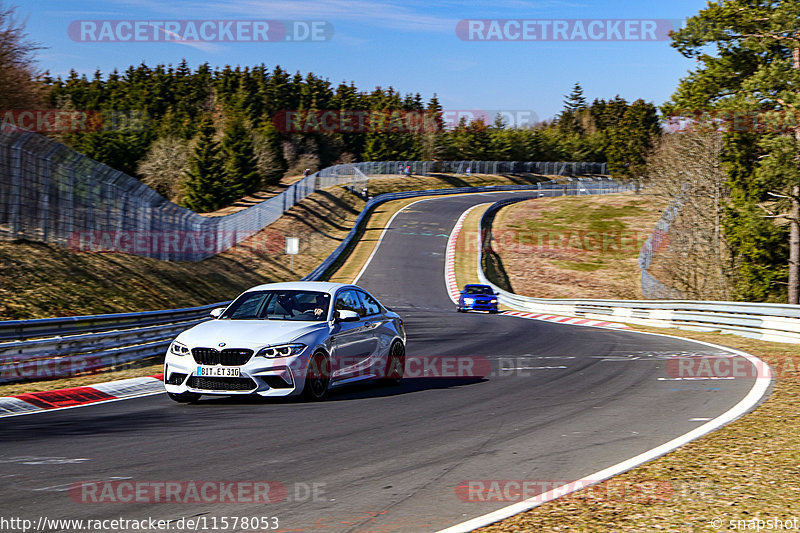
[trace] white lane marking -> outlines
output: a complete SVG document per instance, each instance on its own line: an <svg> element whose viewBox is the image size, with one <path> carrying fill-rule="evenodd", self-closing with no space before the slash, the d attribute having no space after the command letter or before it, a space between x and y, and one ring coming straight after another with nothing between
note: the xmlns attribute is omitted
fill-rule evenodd
<svg viewBox="0 0 800 533"><path fill-rule="evenodd" d="M709 417L696 417L698 418L693 418L689 419L690 422L709 421L713 419Z"/></svg>
<svg viewBox="0 0 800 533"><path fill-rule="evenodd" d="M33 491L41 491L64 492L69 491L71 487L75 486L75 482L70 482L72 483L67 483L45 487L30 489ZM132 477L128 476L124 477L120 476L113 476L106 479L94 481L92 482L98 483L106 481L113 481L133 479Z"/></svg>
<svg viewBox="0 0 800 533"><path fill-rule="evenodd" d="M732 380L737 378L734 376L713 376L711 377L680 377L674 378L660 377L656 379L659 381L689 381L712 380Z"/></svg>
<svg viewBox="0 0 800 533"><path fill-rule="evenodd" d="M480 193L460 193L445 195L441 195L430 198L424 198L413 202L398 210L388 221L367 261L351 283L356 285L376 254L380 246L385 235L389 229L395 217L403 211L418 203L434 200L446 199L461 196L466 196L470 195L481 196L488 194L503 194L521 192L531 192L528 190L513 191L503 191ZM406 224L401 227L407 227ZM416 220L414 224L418 223Z"/></svg>
<svg viewBox="0 0 800 533"><path fill-rule="evenodd" d="M766 393L774 379L771 368L758 358L745 352L697 340L689 339L693 342L736 354L746 359L757 368L762 364L767 370L766 375L756 378L752 387L746 396L726 412L698 427L661 445L574 482L566 484L539 495L439 531L438 533L465 533L491 524L537 507L547 502L606 480L666 454L731 422L747 413L759 403ZM670 335L646 332L632 331L632 334L657 336L683 340L687 339Z"/></svg>
<svg viewBox="0 0 800 533"><path fill-rule="evenodd" d="M541 366L537 367L524 367L502 368L502 371L513 370L535 370L558 369L564 369L569 368L566 366Z"/></svg>
<svg viewBox="0 0 800 533"><path fill-rule="evenodd" d="M376 244L368 259L352 282L352 284L357 284L360 279L370 264L377 252L394 219L402 212L414 205L428 199L421 199L413 202L405 206L393 214L382 231Z"/></svg>
<svg viewBox="0 0 800 533"><path fill-rule="evenodd" d="M0 463L5 464L43 465L54 464L58 465L63 464L78 464L90 460L87 458L78 458L72 459L64 457L59 457L47 456L43 457L35 456L16 456L18 457L4 458L0 458Z"/></svg>

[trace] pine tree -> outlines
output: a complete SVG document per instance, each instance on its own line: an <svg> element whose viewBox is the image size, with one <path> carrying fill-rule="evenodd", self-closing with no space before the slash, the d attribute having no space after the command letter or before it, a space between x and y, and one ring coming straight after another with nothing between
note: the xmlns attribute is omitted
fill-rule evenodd
<svg viewBox="0 0 800 533"><path fill-rule="evenodd" d="M224 166L226 193L231 200L235 200L256 190L260 182L251 135L244 123L242 116L238 113L234 113L227 121L222 142L222 151L225 162Z"/></svg>
<svg viewBox="0 0 800 533"><path fill-rule="evenodd" d="M566 133L583 133L579 115L586 110L586 100L583 94L583 89L580 84L576 82L570 94L566 96L566 100L564 100L564 108L558 119L560 129Z"/></svg>
<svg viewBox="0 0 800 533"><path fill-rule="evenodd" d="M210 116L206 115L201 119L195 150L189 162L189 170L186 174L184 183L185 195L183 201L184 206L197 212L207 212L215 210L226 204L229 197L225 182L225 175L222 161L219 155L219 146L215 139L215 130Z"/></svg>

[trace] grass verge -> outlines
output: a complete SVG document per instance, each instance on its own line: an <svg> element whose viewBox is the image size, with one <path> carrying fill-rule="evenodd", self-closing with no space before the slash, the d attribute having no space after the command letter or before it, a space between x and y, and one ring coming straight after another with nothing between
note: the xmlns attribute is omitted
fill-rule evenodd
<svg viewBox="0 0 800 533"><path fill-rule="evenodd" d="M595 196L543 198L517 203L503 208L498 212L493 225L493 246L506 270L513 292L524 295L547 298L591 298L634 299L640 297L640 285L637 259L639 250L661 215L662 207L657 199L649 195L629 193Z"/></svg>

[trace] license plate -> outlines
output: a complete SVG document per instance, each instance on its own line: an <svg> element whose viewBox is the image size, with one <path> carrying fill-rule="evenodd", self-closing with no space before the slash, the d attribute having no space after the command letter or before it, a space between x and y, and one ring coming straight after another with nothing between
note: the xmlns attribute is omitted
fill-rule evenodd
<svg viewBox="0 0 800 533"><path fill-rule="evenodd" d="M196 375L204 377L240 377L240 367L207 366L203 366L201 365L197 367Z"/></svg>

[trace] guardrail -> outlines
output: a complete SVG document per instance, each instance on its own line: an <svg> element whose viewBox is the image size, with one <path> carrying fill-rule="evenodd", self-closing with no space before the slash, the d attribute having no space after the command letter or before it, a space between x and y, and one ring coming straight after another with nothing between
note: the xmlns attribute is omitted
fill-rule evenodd
<svg viewBox="0 0 800 533"><path fill-rule="evenodd" d="M484 212L480 224L480 237L477 271L480 282L491 286L499 294L498 301L510 308L533 313L562 315L607 321L614 319L622 322L660 327L673 327L705 331L721 331L747 337L785 343L800 343L800 305L740 302L673 300L615 300L593 299L546 299L523 296L502 289L487 278L482 266L483 251L491 250L491 228L488 223L499 209L522 199L494 203Z"/></svg>
<svg viewBox="0 0 800 533"><path fill-rule="evenodd" d="M58 378L114 368L122 365L163 355L171 341L180 332L208 319L210 309L228 304L224 302L205 306L172 310L42 319L7 321L0 322L0 340L5 341L0 343L0 383Z"/></svg>

